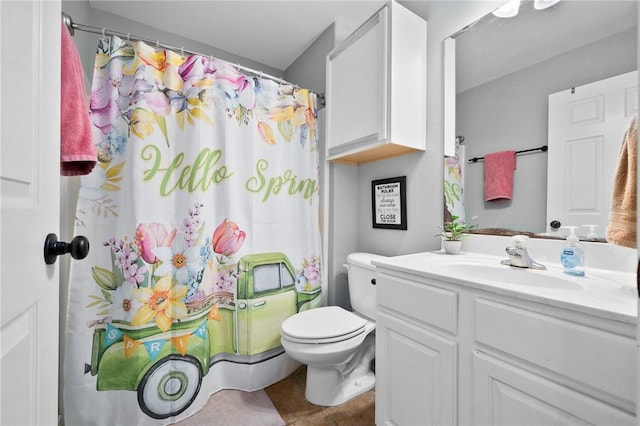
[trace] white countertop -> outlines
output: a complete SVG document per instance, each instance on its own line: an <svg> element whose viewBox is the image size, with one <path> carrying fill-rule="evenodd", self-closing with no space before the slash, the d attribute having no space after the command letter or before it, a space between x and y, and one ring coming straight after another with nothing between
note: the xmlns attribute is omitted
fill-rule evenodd
<svg viewBox="0 0 640 426"><path fill-rule="evenodd" d="M449 255L442 252L427 252L379 259L372 262L379 269L387 269L439 280L466 287L531 301L627 323L636 324L637 310L636 274L634 272L587 268L585 277L575 277L563 273L559 264L547 263L547 270L539 270L519 268L499 264L506 256L494 256L469 252L458 255Z"/></svg>

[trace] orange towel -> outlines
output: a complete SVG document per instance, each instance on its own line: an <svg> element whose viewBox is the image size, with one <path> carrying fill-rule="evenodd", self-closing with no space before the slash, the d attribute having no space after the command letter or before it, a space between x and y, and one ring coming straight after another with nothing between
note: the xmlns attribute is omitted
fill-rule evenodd
<svg viewBox="0 0 640 426"><path fill-rule="evenodd" d="M516 152L512 150L507 150L488 154L484 156L485 167L484 172L485 186L484 184L485 196L485 201L489 201L501 199L511 199L513 194L514 171L516 167Z"/></svg>
<svg viewBox="0 0 640 426"><path fill-rule="evenodd" d="M83 79L83 71L79 53L66 25L62 22L61 51L61 118L60 141L61 147L60 151L61 175L66 176L86 175L91 172L97 161L97 151L92 139L91 126Z"/></svg>
<svg viewBox="0 0 640 426"><path fill-rule="evenodd" d="M632 120L624 136L614 177L612 196L612 203L606 235L607 241L614 244L632 248L636 247L636 232L637 172L637 115Z"/></svg>

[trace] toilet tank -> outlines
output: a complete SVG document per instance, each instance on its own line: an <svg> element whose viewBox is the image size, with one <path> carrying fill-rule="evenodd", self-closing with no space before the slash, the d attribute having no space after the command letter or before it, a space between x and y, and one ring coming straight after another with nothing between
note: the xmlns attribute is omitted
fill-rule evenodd
<svg viewBox="0 0 640 426"><path fill-rule="evenodd" d="M351 305L354 311L372 320L376 319L376 286L372 284L372 280L375 279L375 266L371 264L372 260L385 258L385 256L367 253L358 252L349 254L347 258L348 278L348 285Z"/></svg>

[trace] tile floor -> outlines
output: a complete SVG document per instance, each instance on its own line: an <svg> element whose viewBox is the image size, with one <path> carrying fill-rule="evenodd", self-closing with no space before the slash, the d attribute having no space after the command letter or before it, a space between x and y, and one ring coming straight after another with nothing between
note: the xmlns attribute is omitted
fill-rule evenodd
<svg viewBox="0 0 640 426"><path fill-rule="evenodd" d="M307 425L348 426L358 426L375 425L374 401L375 395L373 390L361 395L346 403L336 407L327 407L315 405L308 402L304 397L306 374L306 366L302 366L288 377L266 388L265 391L284 421L286 425L302 426Z"/></svg>

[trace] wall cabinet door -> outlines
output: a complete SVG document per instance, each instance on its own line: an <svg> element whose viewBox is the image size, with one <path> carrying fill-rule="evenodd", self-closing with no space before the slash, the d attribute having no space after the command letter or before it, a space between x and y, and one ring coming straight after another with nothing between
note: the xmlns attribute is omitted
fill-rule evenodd
<svg viewBox="0 0 640 426"><path fill-rule="evenodd" d="M395 2L390 2L381 9L327 56L327 158L331 161L354 164L364 163L416 151L425 150L426 146L426 21Z"/></svg>
<svg viewBox="0 0 640 426"><path fill-rule="evenodd" d="M361 27L329 55L327 64L328 88L328 113L329 135L327 142L329 156L350 149L354 149L386 138L386 122L383 118L386 112L387 96L387 70L385 66L388 46L386 42L388 29L387 18L388 10L384 8Z"/></svg>
<svg viewBox="0 0 640 426"><path fill-rule="evenodd" d="M635 425L635 417L631 414L542 377L478 351L473 352L473 392L472 413L474 425L516 426L521 425Z"/></svg>
<svg viewBox="0 0 640 426"><path fill-rule="evenodd" d="M422 328L384 312L379 312L377 318L376 341L376 425L451 425L456 423L456 377L455 368L457 361L457 343L427 331Z"/></svg>

